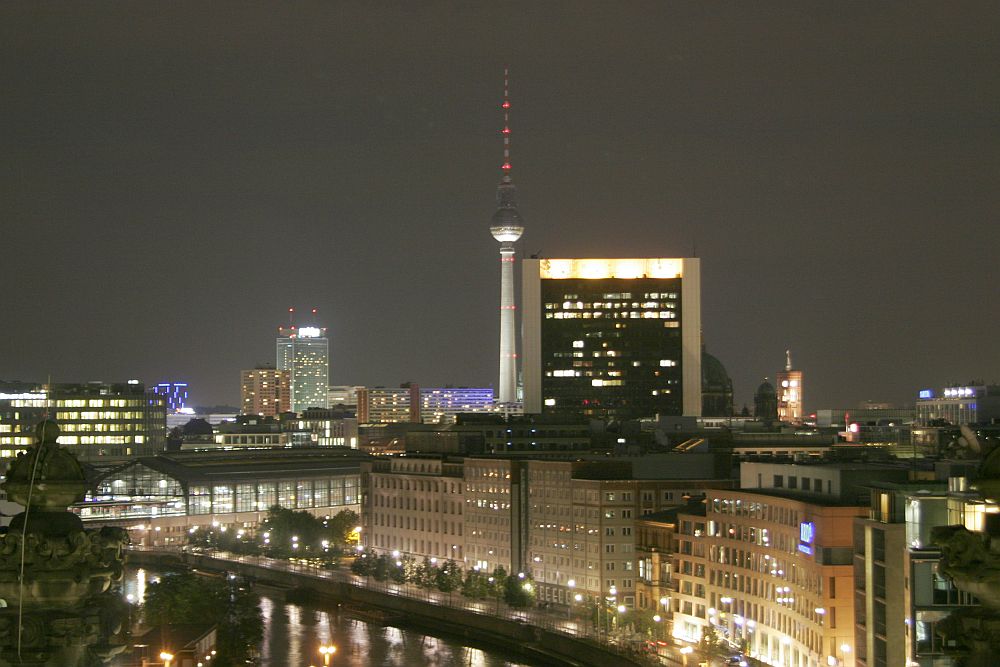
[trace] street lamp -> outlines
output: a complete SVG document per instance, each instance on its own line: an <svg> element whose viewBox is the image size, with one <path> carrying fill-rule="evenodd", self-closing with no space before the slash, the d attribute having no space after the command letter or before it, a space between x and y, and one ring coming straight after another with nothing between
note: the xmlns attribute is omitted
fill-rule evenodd
<svg viewBox="0 0 1000 667"><path fill-rule="evenodd" d="M572 592L576 585L575 579L569 579L567 583L567 587L569 588L569 592L567 594L567 619L571 619L572 601ZM575 596L579 598L579 595Z"/></svg>
<svg viewBox="0 0 1000 667"><path fill-rule="evenodd" d="M171 663L174 658L174 655L166 651L162 651L159 655L159 657L163 662L165 667L170 667Z"/></svg>
<svg viewBox="0 0 1000 667"><path fill-rule="evenodd" d="M324 666L330 665L332 655L336 653L337 648L333 645L321 645L319 648L319 652L323 657L323 662Z"/></svg>

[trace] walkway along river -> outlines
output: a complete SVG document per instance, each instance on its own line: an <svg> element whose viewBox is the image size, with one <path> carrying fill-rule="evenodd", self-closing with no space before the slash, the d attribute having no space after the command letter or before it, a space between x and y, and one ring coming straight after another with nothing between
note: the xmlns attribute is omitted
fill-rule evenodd
<svg viewBox="0 0 1000 667"><path fill-rule="evenodd" d="M233 572L264 583L309 593L318 607L334 609L338 603L351 608L380 610L392 618L401 619L406 626L436 634L443 632L465 643L503 647L507 653L515 652L518 660L535 665L622 667L660 664L655 657L614 653L615 647L599 644L588 636L591 632L589 625L537 610L516 610L494 601L472 601L453 595L359 577L346 570L328 570L255 556L238 556L215 552L210 555L168 551L135 551L130 553L130 563L162 569L181 567ZM413 664L440 664L418 662Z"/></svg>
<svg viewBox="0 0 1000 667"><path fill-rule="evenodd" d="M258 586L264 620L264 636L260 648L260 664L264 667L306 667L310 665L323 665L317 647L331 644L339 648L331 665L338 667L411 667L425 665L429 667L533 667L534 663L518 661L502 652L475 646L465 646L463 642L425 635L413 631L356 619L335 606L290 603L285 600L284 591L266 586ZM140 601L145 584L156 580L160 575L158 571L129 567L122 591L136 602Z"/></svg>

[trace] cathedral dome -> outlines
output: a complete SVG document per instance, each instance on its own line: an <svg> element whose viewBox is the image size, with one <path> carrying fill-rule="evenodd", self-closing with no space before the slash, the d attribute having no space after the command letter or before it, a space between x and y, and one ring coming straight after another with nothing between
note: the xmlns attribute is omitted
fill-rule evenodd
<svg viewBox="0 0 1000 667"><path fill-rule="evenodd" d="M721 362L714 356L704 351L702 352L702 382L703 388L717 388L718 390L727 389L732 386L732 381L727 371Z"/></svg>
<svg viewBox="0 0 1000 667"><path fill-rule="evenodd" d="M775 387L766 379L759 385L756 391L756 395L765 396L776 396L777 394Z"/></svg>

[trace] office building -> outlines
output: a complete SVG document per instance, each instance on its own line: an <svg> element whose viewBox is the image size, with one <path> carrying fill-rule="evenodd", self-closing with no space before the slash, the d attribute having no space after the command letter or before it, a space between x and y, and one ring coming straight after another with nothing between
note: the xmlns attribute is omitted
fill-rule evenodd
<svg viewBox="0 0 1000 667"><path fill-rule="evenodd" d="M516 204L516 190L511 177L511 143L509 85L509 71L505 68L504 79L504 98L501 106L504 117L504 125L501 133L503 138L504 156L501 167L502 175L497 191L497 208L491 220L490 233L500 244L501 284L500 313L499 379L497 402L507 405L517 403L517 368L516 329L517 323L514 284L515 243L524 232L523 220Z"/></svg>
<svg viewBox="0 0 1000 667"><path fill-rule="evenodd" d="M397 388L357 388L357 411L359 423L366 424L416 423L433 424L453 424L460 413L494 413L494 396L492 388L447 387L427 388L410 383Z"/></svg>
<svg viewBox="0 0 1000 667"><path fill-rule="evenodd" d="M543 411L571 411L599 418L624 420L665 415L700 416L702 408L702 357L699 259L523 259L523 373L525 413L535 414Z"/></svg>
<svg viewBox="0 0 1000 667"><path fill-rule="evenodd" d="M565 461L487 457L435 457L409 456L376 460L362 464L362 510L364 546L383 552L399 551L417 558L455 559L462 567L491 571L499 566L510 572L525 572L533 575L540 601L569 604L577 593L594 599L614 587L621 604L635 606L637 579L634 524L640 516L685 503L686 498L710 485L730 486L729 480L683 479L636 479L630 461L605 459Z"/></svg>
<svg viewBox="0 0 1000 667"><path fill-rule="evenodd" d="M342 405L346 407L357 407L357 391L364 388L363 386L345 385L330 385L328 393L328 405L332 408Z"/></svg>
<svg viewBox="0 0 1000 667"><path fill-rule="evenodd" d="M405 448L407 452L462 454L500 454L544 456L548 455L561 456L568 452L583 452L592 449L592 436L588 420L573 415L505 415L493 413L489 414L460 414L454 424L413 426L405 432Z"/></svg>
<svg viewBox="0 0 1000 667"><path fill-rule="evenodd" d="M400 387L391 387L359 388L357 392L357 415L359 424L375 424L420 423L420 389L418 385L408 383Z"/></svg>
<svg viewBox="0 0 1000 667"><path fill-rule="evenodd" d="M291 372L287 370L279 370L272 366L259 366L254 369L241 371L241 412L246 415L258 415L268 417L274 417L291 410Z"/></svg>
<svg viewBox="0 0 1000 667"><path fill-rule="evenodd" d="M940 389L924 389L919 391L916 407L916 420L919 425L926 426L948 424L956 426L986 423L1000 419L1000 385L971 384L966 386L951 386Z"/></svg>
<svg viewBox="0 0 1000 667"><path fill-rule="evenodd" d="M310 409L305 411L294 422L296 430L310 432L313 445L323 447L346 447L352 449L358 449L358 422L354 412L350 410L338 409Z"/></svg>
<svg viewBox="0 0 1000 667"><path fill-rule="evenodd" d="M975 604L973 596L956 588L939 570L941 551L931 540L931 529L948 524L948 486L945 482L924 481L920 482L874 484L871 490L871 506L868 518L855 520L855 553L856 662L859 667L888 667L892 665L910 665L922 667L945 667L953 664L951 656L946 655L946 641L937 632L938 624L952 611Z"/></svg>
<svg viewBox="0 0 1000 667"><path fill-rule="evenodd" d="M61 431L58 442L82 461L93 462L152 455L164 450L166 434L166 409L163 397L145 389L143 384L133 379L125 383L50 384L14 383L0 383L0 463L4 468L11 459L34 443L33 429L46 415L58 421Z"/></svg>
<svg viewBox="0 0 1000 667"><path fill-rule="evenodd" d="M866 516L872 482L906 482L909 473L905 467L869 464L815 464L743 463L740 467L740 490L736 491L708 491L704 514L679 515L680 527L674 567L673 633L682 641L698 642L710 628L733 643L746 645L748 654L764 663L784 667L853 667L855 660L854 520Z"/></svg>
<svg viewBox="0 0 1000 667"><path fill-rule="evenodd" d="M314 326L298 327L291 325L287 327L280 327L276 342L277 360L276 366L278 370L288 371L289 377L291 411L299 413L309 408L328 408L329 376L329 344L326 334L326 329Z"/></svg>
<svg viewBox="0 0 1000 667"><path fill-rule="evenodd" d="M167 411L172 413L183 412L187 408L188 392L188 383L178 382L161 382L152 387L151 390L155 394L163 397Z"/></svg>
<svg viewBox="0 0 1000 667"><path fill-rule="evenodd" d="M803 400L803 372L793 368L790 350L786 350L786 362L784 370L778 372L777 377L778 386L777 391L777 411L779 421L796 424L802 424L804 415Z"/></svg>

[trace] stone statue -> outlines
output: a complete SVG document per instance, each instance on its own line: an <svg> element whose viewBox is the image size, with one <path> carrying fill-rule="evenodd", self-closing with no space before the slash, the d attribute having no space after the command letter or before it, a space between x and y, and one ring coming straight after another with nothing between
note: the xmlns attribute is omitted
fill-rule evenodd
<svg viewBox="0 0 1000 667"><path fill-rule="evenodd" d="M79 462L56 443L60 427L52 420L44 420L36 428L37 445L12 461L3 485L10 499L27 509L14 517L6 534L0 534L0 667L23 665L42 667L88 667L103 664L126 648L128 608L120 596L111 591L113 583L121 580L127 535L121 528L84 529L80 518L65 508L83 499L87 484Z"/></svg>

